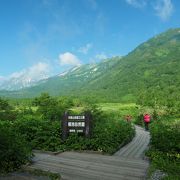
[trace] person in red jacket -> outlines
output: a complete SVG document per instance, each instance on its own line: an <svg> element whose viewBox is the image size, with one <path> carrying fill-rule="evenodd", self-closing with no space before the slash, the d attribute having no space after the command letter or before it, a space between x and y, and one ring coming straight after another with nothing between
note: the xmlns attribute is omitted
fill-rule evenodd
<svg viewBox="0 0 180 180"><path fill-rule="evenodd" d="M146 113L144 116L144 122L146 131L147 130L149 129L149 124L151 119L150 115Z"/></svg>

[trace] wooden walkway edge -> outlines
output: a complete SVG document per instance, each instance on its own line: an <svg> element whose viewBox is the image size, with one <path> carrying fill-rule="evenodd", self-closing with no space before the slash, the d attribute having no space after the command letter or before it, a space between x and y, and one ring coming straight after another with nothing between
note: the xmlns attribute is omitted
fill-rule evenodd
<svg viewBox="0 0 180 180"><path fill-rule="evenodd" d="M149 133L139 126L135 126L136 130L136 135L132 141L117 152L112 156L103 155L86 153L70 152L66 152L55 155L48 154L44 153L35 153L34 162L29 168L34 169L41 169L47 171L53 172L60 173L62 177L62 179L67 180L127 180L135 180L146 179L146 173L149 166L149 162L143 158L144 156L144 152L148 146L150 137Z"/></svg>

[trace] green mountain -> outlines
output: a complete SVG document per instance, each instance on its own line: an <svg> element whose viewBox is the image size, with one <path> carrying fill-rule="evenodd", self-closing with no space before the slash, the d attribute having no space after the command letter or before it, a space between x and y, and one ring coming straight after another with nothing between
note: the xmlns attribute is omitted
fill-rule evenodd
<svg viewBox="0 0 180 180"><path fill-rule="evenodd" d="M39 95L43 92L47 92L54 96L65 95L76 95L86 86L91 82L99 78L109 70L113 69L117 63L121 58L119 57L114 57L114 58L103 60L102 62L98 63L82 65L81 66L77 66L67 71L56 76L50 77L50 78L39 81L36 85L16 91L0 91L0 96L17 97L23 98L26 97L33 97Z"/></svg>
<svg viewBox="0 0 180 180"><path fill-rule="evenodd" d="M175 97L179 95L180 89L180 28L175 29L171 29L152 38L139 46L126 56L122 58L115 58L109 59L98 64L92 64L80 66L65 73L39 82L36 86L7 94L3 91L3 95L26 97L30 97L38 95L44 91L51 93L53 95L65 95L88 96L103 101L134 101L139 95L147 92L157 94L160 98L166 97L171 93Z"/></svg>
<svg viewBox="0 0 180 180"><path fill-rule="evenodd" d="M163 97L172 92L177 95L180 89L180 28L176 29L171 29L166 32L152 38L146 42L137 47L136 49L120 60L112 70L108 71L105 75L89 85L88 86L91 90L91 92L99 94L100 89L102 97L107 97L110 101L111 99L126 100L131 100L135 99L142 92L149 91L153 91L159 94Z"/></svg>

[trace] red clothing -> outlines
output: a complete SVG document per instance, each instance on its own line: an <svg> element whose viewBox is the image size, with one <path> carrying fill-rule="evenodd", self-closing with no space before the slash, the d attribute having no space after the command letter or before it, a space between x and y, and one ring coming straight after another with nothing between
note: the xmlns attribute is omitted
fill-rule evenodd
<svg viewBox="0 0 180 180"><path fill-rule="evenodd" d="M144 122L149 123L150 121L150 115L146 114L144 116Z"/></svg>

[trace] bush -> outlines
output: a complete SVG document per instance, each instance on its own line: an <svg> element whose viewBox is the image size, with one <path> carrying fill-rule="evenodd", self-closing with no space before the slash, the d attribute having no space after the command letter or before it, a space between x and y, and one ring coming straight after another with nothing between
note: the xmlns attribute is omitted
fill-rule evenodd
<svg viewBox="0 0 180 180"><path fill-rule="evenodd" d="M70 102L66 102L62 100L59 100L58 102L57 98L52 97L47 93L42 93L40 97L35 98L33 102L33 105L37 106L37 113L42 116L43 119L46 120L52 120L50 121L60 120L60 119L62 116L64 111L71 105Z"/></svg>
<svg viewBox="0 0 180 180"><path fill-rule="evenodd" d="M180 126L177 124L172 124L163 122L166 120L160 120L152 123L150 128L151 138L151 145L156 149L163 152L179 152L180 150L180 143L179 145L180 139L180 135L179 128ZM170 119L169 121L171 121Z"/></svg>
<svg viewBox="0 0 180 180"><path fill-rule="evenodd" d="M61 135L60 122L58 121L50 121L38 119L37 117L29 117L31 116L25 117L24 115L24 119L20 119L16 121L13 125L13 128L23 136L30 144L33 149L37 149L46 150L55 151L60 149L61 141Z"/></svg>
<svg viewBox="0 0 180 180"><path fill-rule="evenodd" d="M136 124L142 126L144 126L143 115L144 114L139 114L136 118L134 122Z"/></svg>
<svg viewBox="0 0 180 180"><path fill-rule="evenodd" d="M169 175L163 179L178 179L180 168L179 164L180 162L180 153L179 155L180 149L180 143L179 145L180 139L180 133L179 131L180 125L178 120L176 121L171 118L167 117L162 117L165 119L158 119L151 124L150 131L151 135L150 148L147 154L150 158L152 161L151 166L154 166L155 169L159 169L167 173Z"/></svg>
<svg viewBox="0 0 180 180"><path fill-rule="evenodd" d="M24 164L29 161L31 156L32 156L32 152L30 147L27 143L22 136L19 135L19 134L9 127L6 127L1 124L0 127L0 173L4 173L9 172L15 170L21 166L23 164Z"/></svg>
<svg viewBox="0 0 180 180"><path fill-rule="evenodd" d="M13 128L21 134L30 144L33 149L47 150L51 151L66 150L92 150L99 151L112 154L117 150L122 143L126 143L131 140L135 133L135 131L131 124L123 120L119 120L119 117L117 117L113 114L104 114L94 107L91 107L90 111L91 111L93 117L92 124L92 131L91 138L85 138L85 137L75 133L69 135L69 136L64 143L61 139L61 125L60 121L50 121L38 119L34 117L26 116L23 117L24 119L17 120L13 125ZM85 109L88 111L90 109Z"/></svg>
<svg viewBox="0 0 180 180"><path fill-rule="evenodd" d="M167 178L164 179L171 179L173 180L179 177L180 168L179 164L180 160L180 154L176 153L171 154L162 152L157 150L153 148L151 148L146 154L151 160L151 168L153 165L154 169L159 169L168 174Z"/></svg>
<svg viewBox="0 0 180 180"><path fill-rule="evenodd" d="M17 113L9 103L7 100L3 99L0 97L0 120L6 120L4 121L8 120L12 121L16 119Z"/></svg>
<svg viewBox="0 0 180 180"><path fill-rule="evenodd" d="M126 121L118 119L118 117L113 114L104 114L97 110L97 109L92 111L91 111L93 115L91 116L93 116L92 129L91 138L85 138L77 134L72 134L66 139L65 144L67 149L82 150L92 150L112 154L118 150L120 146L120 145L125 144L130 141L133 137L135 133L135 131L131 124L132 123L127 123ZM97 115L95 117L94 114L95 114Z"/></svg>
<svg viewBox="0 0 180 180"><path fill-rule="evenodd" d="M125 144L130 141L133 137L135 133L135 131L131 124L132 123L127 123L126 121L118 119L118 117L113 114L106 114L105 116L95 120L96 121L92 132L92 141L95 146L94 145L95 149L93 150L97 150L111 154L117 151L120 146L120 145Z"/></svg>

